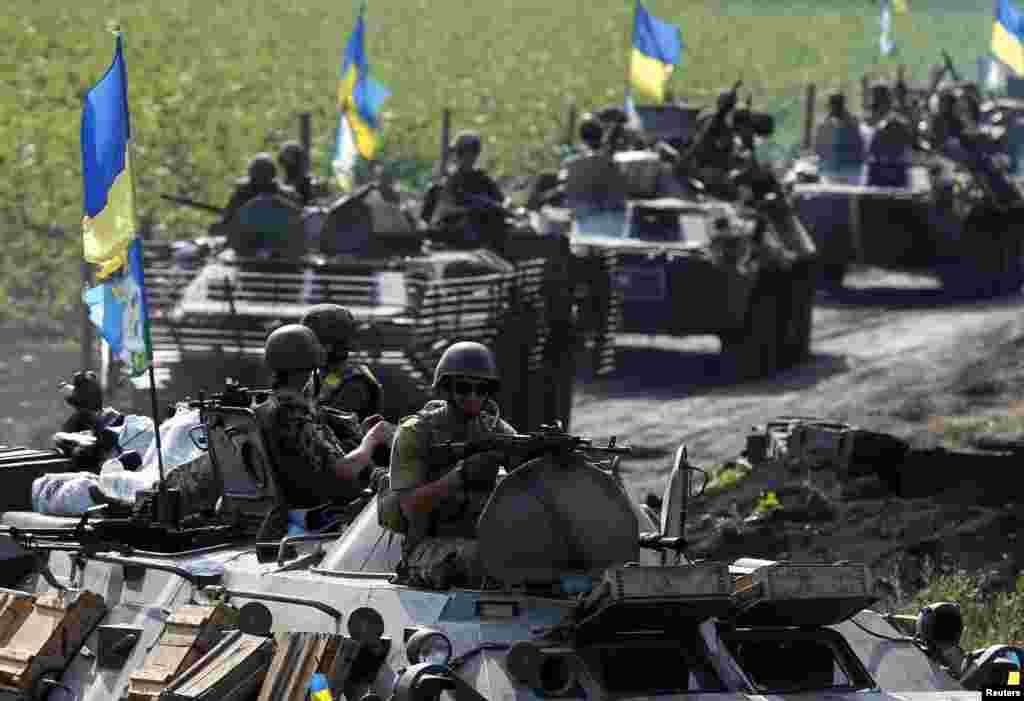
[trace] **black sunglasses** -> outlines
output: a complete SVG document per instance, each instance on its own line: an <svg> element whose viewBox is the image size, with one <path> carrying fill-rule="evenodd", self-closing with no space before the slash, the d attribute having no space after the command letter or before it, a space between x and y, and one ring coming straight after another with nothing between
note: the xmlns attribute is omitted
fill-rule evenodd
<svg viewBox="0 0 1024 701"><path fill-rule="evenodd" d="M452 388L455 394L468 395L474 392L479 396L488 394L491 388L491 383L486 381L456 380L452 382Z"/></svg>

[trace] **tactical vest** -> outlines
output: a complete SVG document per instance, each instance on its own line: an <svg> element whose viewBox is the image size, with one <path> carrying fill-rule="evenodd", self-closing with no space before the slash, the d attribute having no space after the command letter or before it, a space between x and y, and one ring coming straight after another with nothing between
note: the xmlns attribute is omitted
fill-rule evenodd
<svg viewBox="0 0 1024 701"><path fill-rule="evenodd" d="M412 548L425 537L453 537L476 538L476 524L495 485L482 489L463 490L442 501L421 524L410 524L405 547ZM417 414L425 424L420 428L429 432L428 446L436 446L448 441L461 441L474 439L486 432L476 421L465 430L450 419L448 403L437 400L429 403ZM428 453L426 460L428 467L427 483L439 480L456 466L440 455Z"/></svg>
<svg viewBox="0 0 1024 701"><path fill-rule="evenodd" d="M335 370L330 371L324 379L319 400L322 405L329 406L334 406L337 397L346 384L355 381L363 381L367 387L370 395L368 407L360 407L336 406L340 409L364 414L368 416L378 412L380 404L382 391L382 385L370 368L363 364L346 364L341 371Z"/></svg>

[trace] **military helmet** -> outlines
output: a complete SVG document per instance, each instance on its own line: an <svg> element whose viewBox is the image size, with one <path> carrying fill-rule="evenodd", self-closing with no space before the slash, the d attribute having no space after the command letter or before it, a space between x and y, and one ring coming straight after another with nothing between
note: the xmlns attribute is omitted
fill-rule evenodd
<svg viewBox="0 0 1024 701"><path fill-rule="evenodd" d="M262 152L255 155L250 161L248 167L248 175L251 183L256 184L265 185L271 183L276 176L277 171L273 159L270 154Z"/></svg>
<svg viewBox="0 0 1024 701"><path fill-rule="evenodd" d="M326 347L340 345L348 346L357 331L356 320L349 310L339 305L333 304L320 304L309 309L299 322L312 330L321 344Z"/></svg>
<svg viewBox="0 0 1024 701"><path fill-rule="evenodd" d="M66 403L75 408L97 411L102 410L102 390L96 374L91 371L79 371L73 375L71 382L62 384L62 389Z"/></svg>
<svg viewBox="0 0 1024 701"><path fill-rule="evenodd" d="M285 169L296 169L300 167L305 157L305 150L297 141L289 140L284 143L281 147L278 154L278 161Z"/></svg>
<svg viewBox="0 0 1024 701"><path fill-rule="evenodd" d="M463 131L458 134L451 144L451 149L456 152L468 150L472 150L478 153L482 150L482 142L479 134L472 131Z"/></svg>
<svg viewBox="0 0 1024 701"><path fill-rule="evenodd" d="M276 329L267 338L264 350L264 360L269 369L276 372L292 372L311 371L323 365L324 351L313 331L303 324L287 324Z"/></svg>
<svg viewBox="0 0 1024 701"><path fill-rule="evenodd" d="M580 139L585 143L589 145L600 144L603 138L603 129L601 123L593 114L588 112L583 115L580 122L579 133Z"/></svg>
<svg viewBox="0 0 1024 701"><path fill-rule="evenodd" d="M435 370L433 386L435 390L440 386L445 378L451 376L462 376L488 380L493 383L493 389L497 389L499 385L499 380L495 358L487 347L477 342L462 341L455 343L447 348L442 355Z"/></svg>

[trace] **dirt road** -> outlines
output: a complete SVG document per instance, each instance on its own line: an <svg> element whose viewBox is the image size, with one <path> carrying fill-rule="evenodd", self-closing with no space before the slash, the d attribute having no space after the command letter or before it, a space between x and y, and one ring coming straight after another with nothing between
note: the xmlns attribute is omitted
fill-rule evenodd
<svg viewBox="0 0 1024 701"><path fill-rule="evenodd" d="M621 349L619 370L610 378L578 387L572 416L573 432L602 437L613 433L637 446L639 455L623 465L628 484L638 497L651 490L660 495L674 450L684 441L694 464L711 466L738 455L749 427L783 414L810 415L841 420L927 442L926 422L931 415L970 412L974 404L993 405L992 397L969 399L958 393L962 376L971 365L992 360L988 356L1021 333L1024 301L1020 295L975 303L950 304L928 279L871 270L851 274L847 292L837 297L819 294L814 313L812 357L801 365L759 382L728 386L716 381L717 343L657 339L653 345L637 344Z"/></svg>

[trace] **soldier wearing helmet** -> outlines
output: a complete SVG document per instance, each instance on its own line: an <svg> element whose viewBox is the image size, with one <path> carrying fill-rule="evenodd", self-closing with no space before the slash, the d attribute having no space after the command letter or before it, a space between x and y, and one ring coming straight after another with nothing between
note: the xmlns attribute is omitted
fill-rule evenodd
<svg viewBox="0 0 1024 701"><path fill-rule="evenodd" d="M472 586L479 583L481 576L476 547L476 522L495 484L503 456L496 452L478 453L452 464L430 448L445 441L472 441L490 434L515 434L515 429L499 417L497 405L493 398L500 385L494 357L485 346L474 342L457 342L444 352L435 371L433 388L438 399L429 402L419 413L401 419L392 449L389 487L381 492L379 518L384 527L405 535L400 575L414 585L443 588L453 585Z"/></svg>
<svg viewBox="0 0 1024 701"><path fill-rule="evenodd" d="M327 192L325 184L320 179L310 175L309 170L308 155L305 150L297 141L289 140L282 145L278 154L278 162L284 172L284 184L294 190L303 206L310 205L318 198L326 196Z"/></svg>
<svg viewBox="0 0 1024 701"><path fill-rule="evenodd" d="M290 186L279 182L277 178L277 169L270 154L261 152L255 155L248 164L248 175L236 181L235 189L222 215L221 225L228 223L242 206L260 194L279 195L298 206L302 202L298 193Z"/></svg>
<svg viewBox="0 0 1024 701"><path fill-rule="evenodd" d="M262 537L281 537L288 529L288 522L301 525L302 512L330 501L347 501L355 498L369 482L373 466L372 455L375 449L390 442L393 427L385 422L375 424L360 438L355 437L343 443L321 419L315 405L303 393L304 386L324 363L324 352L313 331L301 324L288 324L278 328L269 335L265 344L265 363L273 373L272 394L266 402L258 407L258 414L268 438L270 452L277 464L277 472L288 514L278 508L264 525Z"/></svg>
<svg viewBox="0 0 1024 701"><path fill-rule="evenodd" d="M426 194L420 218L433 228L460 228L466 225L480 236L490 228L503 226L504 216L500 209L505 203L505 196L493 179L482 170L475 167L482 150L481 137L474 132L467 131L459 133L450 146L455 158L455 167L453 171L431 187Z"/></svg>
<svg viewBox="0 0 1024 701"><path fill-rule="evenodd" d="M367 365L347 363L357 331L356 321L348 309L334 304L322 304L312 307L299 322L311 329L325 350L325 363L321 369L323 377L321 390L317 398L321 406L355 414L361 422L378 413L381 397L382 385ZM306 388L312 392L312 382Z"/></svg>
<svg viewBox="0 0 1024 701"><path fill-rule="evenodd" d="M593 153L600 151L604 142L605 131L601 123L593 114L588 112L582 116L579 129L579 136L586 149Z"/></svg>

